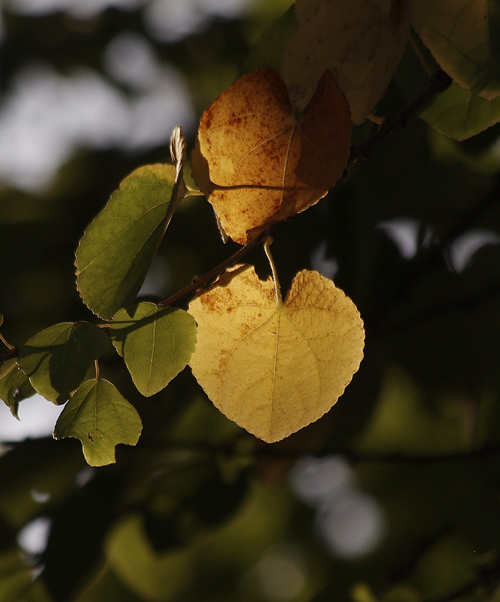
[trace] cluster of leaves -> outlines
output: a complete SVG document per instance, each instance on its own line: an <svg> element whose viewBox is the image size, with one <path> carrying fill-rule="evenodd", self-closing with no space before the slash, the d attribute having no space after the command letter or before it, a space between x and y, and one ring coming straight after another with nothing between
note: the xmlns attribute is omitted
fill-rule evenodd
<svg viewBox="0 0 500 602"><path fill-rule="evenodd" d="M139 168L129 175L85 232L76 253L77 287L86 305L102 319L111 320L109 331L115 348L123 358L140 393L148 397L162 390L190 361L195 375L219 410L266 442L276 442L324 415L337 400L360 365L364 337L358 312L346 297L324 284L319 274L308 272L297 278L283 306L276 274L272 286L256 277L251 281L238 269L228 272L213 285L228 297L222 301L212 289L199 295L189 314L182 310L135 301L176 208L189 193L184 180L185 141L179 127L172 136L171 153L175 165L159 164ZM341 178L350 155L352 124L363 124L389 85L410 37L410 0L381 3L358 0L347 11L338 1L310 2L303 0L296 4L297 28L284 48L282 70L284 81L273 69L260 69L240 78L203 113L191 165L194 179L215 210L222 234L245 246L275 223L286 220L316 204ZM95 378L87 380L88 371L106 349L106 336L99 327L88 323L66 323L52 327L32 337L20 351L18 361L10 359L3 377L6 401L15 409L14 394L23 373L35 391L57 404L69 402L53 431L56 438L77 437L82 441L85 457L92 466L113 462L116 443L137 444L142 427L139 415L110 382L100 378L97 362ZM416 3L413 26L439 62L458 83L490 100L500 94L493 61L484 37L472 40L461 31L471 23L467 18L451 25L447 10ZM473 63L456 60L463 38L476 50Z"/></svg>
<svg viewBox="0 0 500 602"><path fill-rule="evenodd" d="M367 0L357 0L347 12L339 1L296 3L297 28L285 46L281 78L272 68L254 71L238 80L203 113L192 161L193 178L215 209L223 234L246 245L273 224L289 218L317 203L341 179L350 153L352 124L363 123L389 85L409 39L411 3L400 0L385 5ZM225 313L237 308L267 307L268 285L257 280L250 285L237 271L215 284L236 300L219 307L206 292L200 298L209 312L192 309L202 333L193 360L194 373L217 407L242 426L270 443L281 439L322 416L334 404L358 368L363 344L363 329L356 310L346 298L314 281L320 275L305 274L283 310L276 277L269 313L253 310L253 320L244 315L228 319ZM163 389L188 364L195 349L197 324L184 310L134 302L179 202L189 194L183 179L185 144L179 128L172 137L171 154L176 165L160 164L139 168L126 178L84 234L76 255L78 289L86 305L100 317L111 321L110 331L114 346L124 360L140 393L149 397ZM52 402L62 404L72 397L54 430L55 437L78 437L82 442L86 459L92 466L113 462L116 443L136 444L142 428L139 415L110 382L100 379L97 364L95 379L86 380L88 369L106 351L105 336L96 325L76 323L55 325L32 338L8 365L7 401L15 409L12 398L22 371L34 389ZM479 50L476 66L454 60L466 20L454 27L445 44L441 43L451 19L417 3L413 25L442 66L461 84L491 100L499 93L492 60ZM323 347L336 349L331 356L310 342L323 332ZM321 303L302 291L323 289ZM244 368L247 357L253 357L254 370ZM250 300L253 287L264 299Z"/></svg>
<svg viewBox="0 0 500 602"><path fill-rule="evenodd" d="M284 302L269 247L274 226L316 205L334 187L351 202L340 205L333 225L341 259L351 259L345 239L353 204L361 195L371 201L370 188L385 189L390 200L398 195L397 170L413 166L415 176L405 176L404 186L414 185L415 214L433 223L442 241L425 260L430 268L428 281L414 283L411 272L394 288L391 254L384 254L380 283L369 279L371 262L365 259L365 280L371 282L364 300L343 272L346 288L359 304L372 337L366 349L365 370L335 417L335 427L318 423L319 445L339 450L352 441L347 424L358 433L366 425L379 394L383 401L356 448L358 453L382 452L464 450L455 428L459 422L449 405L434 420L419 406L411 379L393 370L382 383L381 355L406 368L427 386L438 369L441 381L476 392L477 371L435 368L436 358L462 352L450 346L433 350L432 337L420 324L442 310L448 299L432 298L435 282L443 280L442 271L431 271L444 248L462 229L452 229L436 207L425 207L417 167L430 159L416 155L403 143L384 141L389 149L359 165L354 163L413 114L457 140L464 140L500 121L498 58L492 36L495 18L484 3L413 0L355 0L348 7L337 0L301 0L277 22L248 64L259 68L244 75L219 96L202 115L190 167L198 190L193 189L185 163L185 143L178 128L172 137L172 164L154 163L131 172L85 231L76 253L77 289L88 308L104 322L63 322L40 331L18 349L8 343L0 373L0 395L16 415L19 402L36 391L55 404L66 404L55 427L55 438L79 438L87 463L99 467L114 462L116 444L136 445L143 426L156 432L137 396L152 397L167 387L188 365L209 398L227 417L268 443L281 440L327 413L358 369L363 354L364 330L358 310L345 294L320 273L291 266L290 287ZM125 587L141 600L174 600L190 587L189 577L203 545L197 537L230 516L247 494L245 448L231 447L229 456L213 454L206 440L200 449L191 446L181 469L192 477L189 484L175 472L170 455L168 473L155 472L165 459L161 454L132 465L134 474L113 473L116 483L98 476L66 512L71 519L79 516L82 506L89 503L102 522L99 538L89 541L79 532L83 556L77 579L91 570L84 551L103 547L106 559L92 584L78 598L83 601ZM383 600L418 598L419 577L432 573L433 558L452 557L457 567L470 566L469 534L482 552L492 550L499 532L459 512L467 488L491 498L496 486L482 481L499 464L494 458L485 466L457 470L457 489L447 489L441 464L426 481L419 470L397 464L359 472L363 481L382 500L390 518L405 533L409 523L420 523L420 533L411 543L425 551L413 583L385 590ZM136 299L171 221L184 199L202 192L214 208L223 235L244 246L235 255L163 302ZM70 480L82 467L80 459L64 442L60 458L54 448L15 450L0 476L11 483L0 505L5 521L17 528L35 512L29 507L14 509L5 501L16 488L15 471L32 453L29 491L42 482L56 504L71 486ZM450 164L446 184L456 187L457 205L471 207L458 172L465 171L476 178L470 190L488 190L486 170L466 161L439 138L432 138L435 146L429 151ZM71 536L54 529L45 559L52 597L61 601L75 586L49 571L64 563L64 541ZM223 441L225 427L233 438L235 427L218 422L198 408L180 419L171 440L192 443L205 419ZM123 360L137 391L123 392L101 374L103 360L117 353ZM244 526L268 543L267 524L253 524L251 512L216 535L232 551ZM394 535L372 572L381 576L402 553L400 575L410 571L414 550L403 552ZM239 260L262 242L270 259L272 279L260 280L252 266L239 264ZM427 493L434 491L432 516L398 506L398 497L409 492L424 503ZM296 218L277 233L287 239L291 265L302 232ZM488 408L477 418L480 444L496 440L487 420L497 412L488 399ZM0 571L15 573L23 589L32 577L18 571L15 557L1 556ZM226 504L210 517L195 496L203 490ZM422 308L417 294L403 310L398 304L414 286L432 296ZM498 568L494 558L483 556L477 564L495 584ZM251 493L252 503L269 513L273 504L259 488ZM280 74L258 58L269 46L278 55ZM421 347L423 339L432 349L418 366L409 349ZM480 571L456 587L488 587ZM350 590L355 602L372 601L369 587ZM196 291L187 312L171 304ZM405 341L391 339L391 333L411 325ZM349 567L336 587L349 592ZM123 521L115 521L114 511L123 505L129 510ZM417 121L408 127L418 141L424 137ZM383 123L374 135L366 116ZM395 496L383 485L392 481L400 484ZM154 476L140 481L144 463ZM364 220L375 230L375 219L367 210ZM488 387L498 386L486 366ZM36 474L46 463L54 474ZM465 213L464 224L473 219L475 208ZM336 186L348 167L346 186ZM447 521L449 506L454 506L451 528ZM393 218L399 207L382 210ZM384 312L388 298L396 310ZM332 585L323 599L337 595ZM390 427L401 413L396 433ZM251 560L231 559L245 567ZM467 332L473 342L475 324ZM423 430L428 441L417 439Z"/></svg>

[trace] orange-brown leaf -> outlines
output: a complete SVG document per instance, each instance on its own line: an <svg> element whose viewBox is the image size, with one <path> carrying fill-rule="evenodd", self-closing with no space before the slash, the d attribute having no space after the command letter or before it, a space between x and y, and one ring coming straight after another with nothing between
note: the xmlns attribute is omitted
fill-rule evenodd
<svg viewBox="0 0 500 602"><path fill-rule="evenodd" d="M227 235L244 245L271 224L288 218L315 204L340 178L345 168L349 154L352 125L347 101L329 72L325 72L312 99L297 121L294 116L284 82L273 69L260 69L241 78L212 103L203 115L199 127L197 144L192 156L192 172L197 184L210 201Z"/></svg>

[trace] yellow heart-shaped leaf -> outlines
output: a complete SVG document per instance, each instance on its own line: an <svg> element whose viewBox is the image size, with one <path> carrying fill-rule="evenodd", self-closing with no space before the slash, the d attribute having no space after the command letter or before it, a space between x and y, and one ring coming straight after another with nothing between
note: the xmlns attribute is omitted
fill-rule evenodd
<svg viewBox="0 0 500 602"><path fill-rule="evenodd" d="M236 266L223 274L215 284L192 301L188 310L198 323L198 342L190 363L193 373L209 398L221 412L251 433L269 443L279 441L321 417L334 405L358 369L363 356L364 338L363 322L355 305L332 281L313 271L302 270L295 276L284 303L279 299L272 280L260 281L252 266Z"/></svg>

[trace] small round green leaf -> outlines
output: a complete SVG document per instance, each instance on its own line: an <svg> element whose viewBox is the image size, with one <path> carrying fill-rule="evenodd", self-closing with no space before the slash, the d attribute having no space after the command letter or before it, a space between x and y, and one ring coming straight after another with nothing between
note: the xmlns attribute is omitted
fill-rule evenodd
<svg viewBox="0 0 500 602"><path fill-rule="evenodd" d="M32 338L21 348L18 359L19 367L29 378L31 384L36 391L47 399L57 404L61 404L68 400L72 391L76 390L85 379L86 373L96 359L103 354L108 344L108 337L99 327L87 322L71 322L58 324L43 330Z"/></svg>
<svg viewBox="0 0 500 602"><path fill-rule="evenodd" d="M469 91L454 82L449 89L437 96L419 115L434 128L456 140L461 141L469 138L477 134L500 121L500 97L492 100L488 100Z"/></svg>
<svg viewBox="0 0 500 602"><path fill-rule="evenodd" d="M84 383L73 395L61 414L56 424L53 437L57 439L71 437L79 439L82 444L84 456L90 466L104 466L115 462L115 446L119 444L136 445L142 430L142 423L139 415L135 408L125 399L111 382L101 379L94 379Z"/></svg>
<svg viewBox="0 0 500 602"><path fill-rule="evenodd" d="M113 193L108 203L88 227L81 240L76 255L77 287L84 301L93 312L105 319L109 319L121 308L132 302L140 288L150 267L178 201L183 197L184 189L182 181L176 183L176 166L168 164L155 164L138 168L122 181L118 190Z"/></svg>
<svg viewBox="0 0 500 602"><path fill-rule="evenodd" d="M113 343L120 355L122 355L135 385L142 395L150 396L162 390L187 365L195 348L197 332L196 323L190 314L180 309L169 307L162 307L150 302L143 302L135 306L129 311L122 309L115 315L111 326Z"/></svg>

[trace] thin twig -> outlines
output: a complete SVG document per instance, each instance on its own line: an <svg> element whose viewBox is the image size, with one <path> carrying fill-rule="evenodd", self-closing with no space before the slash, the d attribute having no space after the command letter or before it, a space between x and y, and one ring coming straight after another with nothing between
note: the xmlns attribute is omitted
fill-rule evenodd
<svg viewBox="0 0 500 602"><path fill-rule="evenodd" d="M256 237L223 262L208 272L195 278L192 283L158 304L161 306L168 306L172 304L187 295L211 284L214 279L245 256L268 237L272 228L268 228Z"/></svg>
<svg viewBox="0 0 500 602"><path fill-rule="evenodd" d="M0 355L0 365L1 365L11 359L18 356L19 352L18 348L14 347L9 349L4 353Z"/></svg>
<svg viewBox="0 0 500 602"><path fill-rule="evenodd" d="M390 133L405 126L406 122L436 95L446 90L453 82L452 78L441 70L435 73L431 79L429 87L413 102L401 112L396 114L391 115L385 118L377 132L360 145L352 148L348 164L351 164L362 158L365 158L376 144Z"/></svg>

